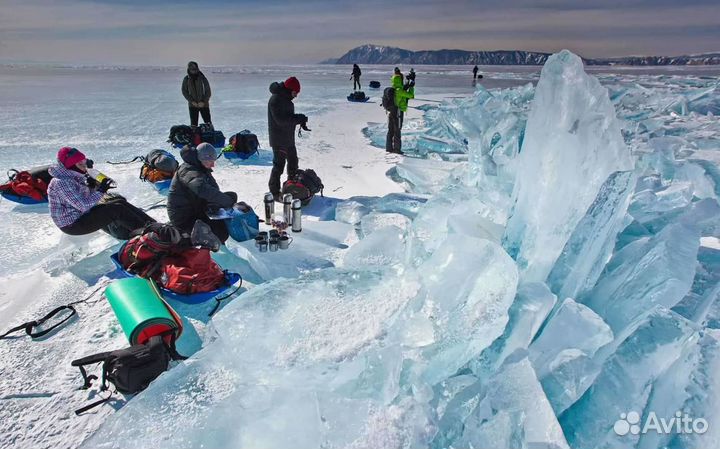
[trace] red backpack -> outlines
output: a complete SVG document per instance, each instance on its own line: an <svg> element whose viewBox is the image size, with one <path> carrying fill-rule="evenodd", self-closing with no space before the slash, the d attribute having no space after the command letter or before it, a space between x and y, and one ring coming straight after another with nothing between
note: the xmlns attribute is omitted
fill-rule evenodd
<svg viewBox="0 0 720 449"><path fill-rule="evenodd" d="M200 248L189 248L178 254L165 257L162 262L162 266L159 276L159 282L164 288L180 294L191 294L212 291L222 286L225 281L225 273L212 258L208 249Z"/></svg>
<svg viewBox="0 0 720 449"><path fill-rule="evenodd" d="M183 248L180 244L182 236L179 230L170 225L158 223L154 223L147 226L140 235L133 237L122 246L118 254L118 260L126 270L143 278L153 278L156 274L162 263L163 258L169 255L181 252Z"/></svg>
<svg viewBox="0 0 720 449"><path fill-rule="evenodd" d="M7 191L15 194L19 196L29 197L38 201L42 201L47 199L47 190L48 186L46 182L39 178L34 178L29 171L24 171L18 172L16 171L10 178L9 182L0 186L0 191Z"/></svg>

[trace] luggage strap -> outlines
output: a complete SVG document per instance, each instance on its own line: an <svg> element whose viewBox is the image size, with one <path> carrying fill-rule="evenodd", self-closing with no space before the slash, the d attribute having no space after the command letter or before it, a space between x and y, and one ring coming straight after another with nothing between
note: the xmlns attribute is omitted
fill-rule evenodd
<svg viewBox="0 0 720 449"><path fill-rule="evenodd" d="M230 293L220 297L215 297L216 304L208 315L210 318L214 315L220 307L221 301L225 300L229 298L238 292L242 286L243 282L242 276L240 277L239 284L237 288ZM225 279L227 283L227 270Z"/></svg>
<svg viewBox="0 0 720 449"><path fill-rule="evenodd" d="M27 322L17 326L11 329L4 334L0 335L0 339L3 339L16 332L22 330L33 339L42 337L62 325L76 315L77 313L76 309L70 305L64 305L54 309L40 319ZM33 329L41 325L65 309L70 310L70 314L62 320L48 328L38 332L33 332Z"/></svg>

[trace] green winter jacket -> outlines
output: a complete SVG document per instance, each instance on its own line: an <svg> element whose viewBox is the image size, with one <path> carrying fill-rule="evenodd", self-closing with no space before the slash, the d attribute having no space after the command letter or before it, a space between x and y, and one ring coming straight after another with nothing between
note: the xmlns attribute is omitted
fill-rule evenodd
<svg viewBox="0 0 720 449"><path fill-rule="evenodd" d="M414 98L414 87L410 87L407 91L403 88L403 83L402 76L398 75L393 75L391 79L392 86L395 90L395 97L394 101L399 110L403 112L407 111L408 104L408 100Z"/></svg>

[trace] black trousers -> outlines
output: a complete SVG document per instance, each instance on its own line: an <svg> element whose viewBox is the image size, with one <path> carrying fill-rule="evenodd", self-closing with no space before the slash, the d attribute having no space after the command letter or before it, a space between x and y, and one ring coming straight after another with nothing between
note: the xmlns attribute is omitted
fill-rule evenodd
<svg viewBox="0 0 720 449"><path fill-rule="evenodd" d="M196 211L196 215L184 217L182 222L175 222L171 220L172 224L181 230L189 234L191 233L196 220L200 220L209 225L212 231L224 245L229 237L229 232L225 220L211 220L204 211ZM237 194L234 192L222 192L233 198L233 202L237 202Z"/></svg>
<svg viewBox="0 0 720 449"><path fill-rule="evenodd" d="M401 151L401 130L404 117L404 113L400 110L395 113L388 113L388 130L386 140L386 151L391 152Z"/></svg>
<svg viewBox="0 0 720 449"><path fill-rule="evenodd" d="M278 194L281 192L281 184L280 180L285 168L286 160L287 162L287 174L288 178L294 177L298 170L299 163L296 148L294 145L283 149L273 147L273 165L268 186L271 193Z"/></svg>
<svg viewBox="0 0 720 449"><path fill-rule="evenodd" d="M189 111L191 123L192 128L198 126L198 114L202 115L203 123L211 123L211 118L209 106L202 108L192 107L194 106L189 106Z"/></svg>
<svg viewBox="0 0 720 449"><path fill-rule="evenodd" d="M354 90L359 89L357 90L361 89L360 79L358 76L357 78L353 78L353 88ZM357 85L357 89L356 87Z"/></svg>
<svg viewBox="0 0 720 449"><path fill-rule="evenodd" d="M70 235L86 235L101 229L119 239L129 239L131 232L144 226L149 223L156 221L140 209L132 205L123 198L121 199L114 199L109 202L95 206L82 215L71 225L61 228L61 231Z"/></svg>

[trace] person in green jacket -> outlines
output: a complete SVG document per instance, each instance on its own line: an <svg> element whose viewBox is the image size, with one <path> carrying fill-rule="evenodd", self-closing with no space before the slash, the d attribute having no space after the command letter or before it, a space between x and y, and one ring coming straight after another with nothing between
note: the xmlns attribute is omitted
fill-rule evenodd
<svg viewBox="0 0 720 449"><path fill-rule="evenodd" d="M391 79L391 84L395 91L394 96L395 109L387 111L388 117L388 131L386 141L386 151L391 153L404 154L401 150L401 130L405 113L408 106L408 100L414 98L414 80L410 80L407 84L403 85L403 76L397 69Z"/></svg>

